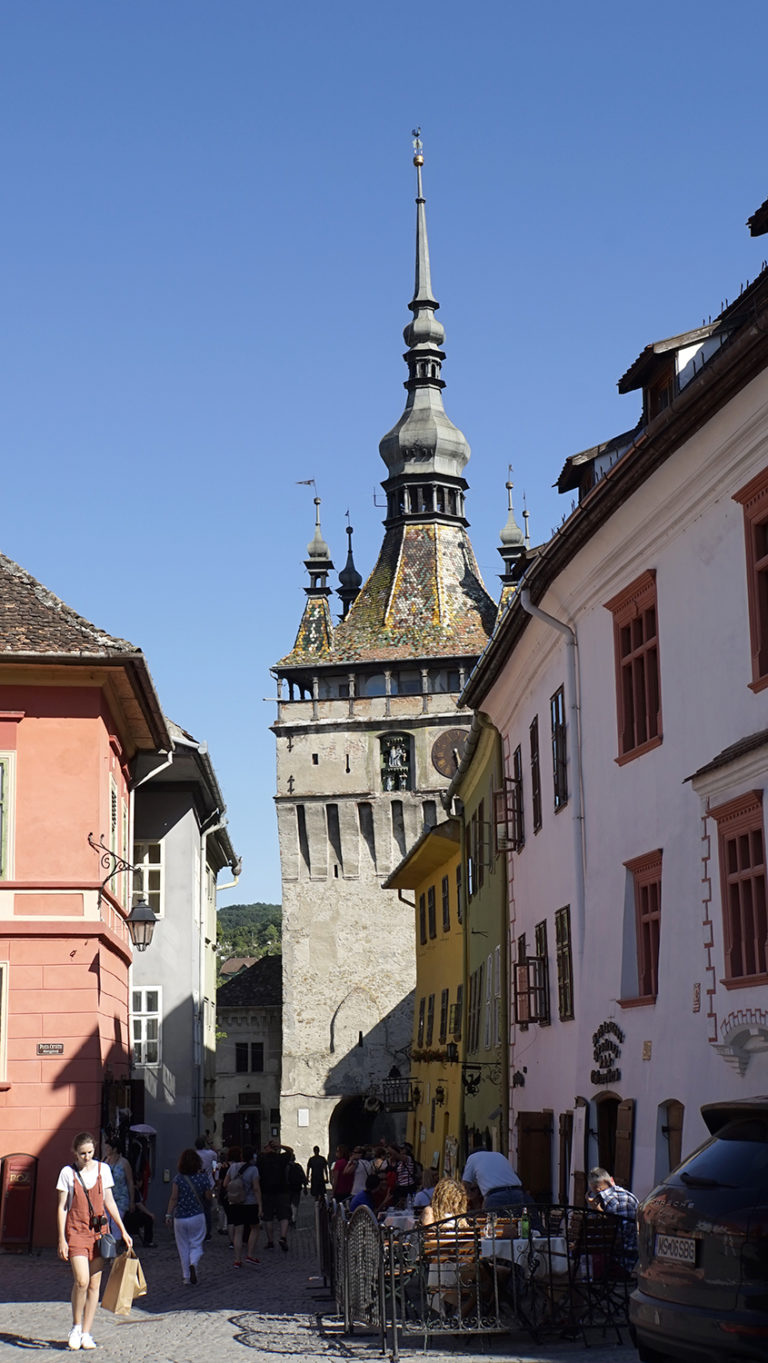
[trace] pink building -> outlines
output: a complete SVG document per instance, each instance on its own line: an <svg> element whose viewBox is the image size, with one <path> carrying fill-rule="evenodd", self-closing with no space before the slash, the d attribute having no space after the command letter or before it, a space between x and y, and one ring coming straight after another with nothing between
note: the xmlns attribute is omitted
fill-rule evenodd
<svg viewBox="0 0 768 1363"><path fill-rule="evenodd" d="M130 908L131 887L126 871L104 883L110 868L89 842L89 834L125 862L131 861L132 823L131 762L137 753L169 749L170 739L142 651L86 622L15 563L0 554L0 1157L22 1152L38 1158L38 1190L33 1235L34 1244L54 1242L54 1176L67 1157L73 1136L84 1128L96 1133L113 1114L106 1109L125 1098L110 1081L113 1071L125 1072L130 1053L128 980L132 949L125 921ZM14 1242L6 1208L0 1207L0 1242Z"/></svg>

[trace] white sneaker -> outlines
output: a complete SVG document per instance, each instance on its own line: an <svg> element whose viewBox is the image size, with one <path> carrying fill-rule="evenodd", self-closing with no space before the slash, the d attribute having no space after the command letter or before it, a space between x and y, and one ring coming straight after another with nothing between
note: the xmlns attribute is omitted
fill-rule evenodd
<svg viewBox="0 0 768 1363"><path fill-rule="evenodd" d="M97 1348L96 1343L93 1338L89 1333L82 1333L80 1348L88 1350Z"/></svg>
<svg viewBox="0 0 768 1363"><path fill-rule="evenodd" d="M68 1348L73 1351L81 1348L82 1340L82 1328L80 1324L76 1324L72 1328L69 1334L68 1341Z"/></svg>

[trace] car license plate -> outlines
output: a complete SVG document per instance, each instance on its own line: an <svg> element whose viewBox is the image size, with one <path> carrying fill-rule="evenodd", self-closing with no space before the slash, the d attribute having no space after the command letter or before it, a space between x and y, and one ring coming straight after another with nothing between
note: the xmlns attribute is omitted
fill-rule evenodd
<svg viewBox="0 0 768 1363"><path fill-rule="evenodd" d="M688 1264L695 1267L696 1257L696 1239L661 1234L657 1234L655 1238L655 1258L667 1261Z"/></svg>

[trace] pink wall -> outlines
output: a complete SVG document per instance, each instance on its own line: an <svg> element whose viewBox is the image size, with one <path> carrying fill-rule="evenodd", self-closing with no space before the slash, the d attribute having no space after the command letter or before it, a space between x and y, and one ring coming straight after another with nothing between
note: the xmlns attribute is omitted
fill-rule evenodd
<svg viewBox="0 0 768 1363"><path fill-rule="evenodd" d="M120 751L100 686L0 686L0 749L16 752L16 797L14 809L14 882L0 882L0 889L33 888L37 893L8 895L0 903L0 960L9 962L7 1051L7 1078L0 1086L0 1155L22 1151L40 1157L34 1243L55 1243L55 1183L59 1168L68 1160L73 1135L86 1128L99 1136L103 1079L108 1064L116 1079L128 1076L128 980L130 949L104 923L84 918L84 893L98 885L107 873L86 840L90 832L109 841L110 775L114 776L120 801L128 794ZM62 1044L62 1055L38 1056L38 1043ZM10 711L23 718L4 718Z"/></svg>

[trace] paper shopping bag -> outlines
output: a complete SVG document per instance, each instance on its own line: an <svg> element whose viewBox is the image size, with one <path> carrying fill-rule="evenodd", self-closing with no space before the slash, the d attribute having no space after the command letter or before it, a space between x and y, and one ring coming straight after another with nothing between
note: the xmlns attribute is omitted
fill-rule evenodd
<svg viewBox="0 0 768 1363"><path fill-rule="evenodd" d="M137 1256L132 1250L116 1257L102 1299L102 1306L117 1315L128 1315L135 1297L143 1295L147 1290L143 1272Z"/></svg>
<svg viewBox="0 0 768 1363"><path fill-rule="evenodd" d="M137 1257L135 1260L135 1275L133 1285L133 1299L145 1295L147 1291L147 1286L145 1276L140 1262Z"/></svg>

